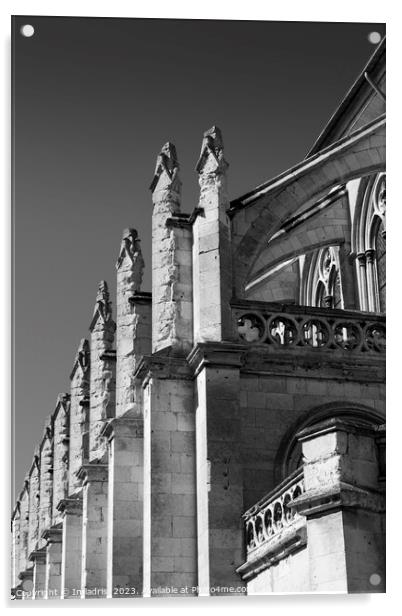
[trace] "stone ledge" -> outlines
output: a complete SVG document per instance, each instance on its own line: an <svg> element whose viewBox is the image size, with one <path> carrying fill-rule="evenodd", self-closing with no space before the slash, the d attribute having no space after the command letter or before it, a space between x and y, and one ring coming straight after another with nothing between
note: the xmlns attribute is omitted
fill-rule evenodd
<svg viewBox="0 0 402 616"><path fill-rule="evenodd" d="M326 488L307 491L295 499L290 504L291 508L301 515L308 517L312 517L331 510L348 509L363 509L377 513L381 513L385 512L385 497L383 492L370 490L342 482L340 482Z"/></svg>
<svg viewBox="0 0 402 616"><path fill-rule="evenodd" d="M255 577L264 570L279 562L291 554L306 547L307 543L307 537L306 520L302 517L293 522L290 526L284 528L281 532L253 550L249 552L249 559L235 571L245 580L248 581Z"/></svg>

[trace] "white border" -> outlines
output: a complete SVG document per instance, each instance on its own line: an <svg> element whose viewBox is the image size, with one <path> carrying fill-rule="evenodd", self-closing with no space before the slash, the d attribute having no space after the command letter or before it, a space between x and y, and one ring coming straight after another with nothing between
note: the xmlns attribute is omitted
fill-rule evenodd
<svg viewBox="0 0 402 616"><path fill-rule="evenodd" d="M387 229L399 229L399 243L402 226L402 199L398 196L397 183L401 173L398 143L402 143L398 118L401 103L400 42L402 38L400 14L395 0L338 0L334 3L323 0L290 0L279 2L250 0L235 5L233 1L204 0L199 3L155 0L151 3L145 3L113 0L113 2L76 0L61 2L35 0L35 2L3 0L0 8L3 56L1 64L2 79L1 114L3 142L1 150L3 199L0 210L1 250L1 271L0 288L3 292L0 301L2 331L7 343L1 355L1 379L3 429L2 468L4 473L2 487L2 528L7 532L9 522L10 452L9 448L10 380L10 344L9 325L11 316L10 305L10 161L10 15L87 16L274 20L291 21L387 22L388 74L392 76L388 89L388 114L391 124L388 152L388 171L387 185L389 201L395 206ZM393 452L388 469L388 485L395 489L388 489L388 510L396 512L388 520L388 544L391 555L388 564L388 595L311 596L301 595L217 599L142 600L140 604L104 601L70 605L56 605L51 602L28 603L23 606L8 602L9 584L9 551L2 548L1 595L4 606L19 611L30 609L55 609L88 610L109 609L117 605L123 609L135 609L137 613L154 609L230 611L237 615L246 611L274 609L283 614L299 613L337 615L340 611L350 613L378 614L379 610L386 609L392 614L398 600L399 570L399 555L396 548L400 544L401 484L399 472L399 435L402 431L400 417L402 413L401 397L396 388L401 375L401 293L400 252L395 241L388 248L389 260L397 264L388 272L389 280L394 272L397 283L389 287L389 304L388 319L395 328L395 335L388 335L392 348L388 358L388 378L392 392L388 402L388 411L393 428L388 431L388 446ZM3 546L7 544L7 537L3 537Z"/></svg>

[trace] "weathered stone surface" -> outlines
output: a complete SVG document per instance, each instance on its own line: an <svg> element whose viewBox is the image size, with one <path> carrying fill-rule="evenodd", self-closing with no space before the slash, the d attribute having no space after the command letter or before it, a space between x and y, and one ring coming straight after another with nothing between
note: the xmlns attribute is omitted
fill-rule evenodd
<svg viewBox="0 0 402 616"><path fill-rule="evenodd" d="M82 339L78 348L71 375L70 414L69 445L69 475L68 479L69 487L69 493L72 494L81 489L81 484L77 477L77 473L88 456L88 451L85 451L85 439L88 439L89 425L89 407L90 385L90 348L87 339Z"/></svg>
<svg viewBox="0 0 402 616"><path fill-rule="evenodd" d="M168 223L176 217L180 220L181 186L176 150L173 144L167 143L162 149L157 160L155 175L151 185L153 203L152 230L153 243L152 258L152 350L156 351L171 347L176 353L190 350L192 339L192 259L191 255L192 235L190 229L184 229Z"/></svg>
<svg viewBox="0 0 402 616"><path fill-rule="evenodd" d="M106 444L101 436L102 428L107 420L115 415L115 353L113 349L114 337L116 326L112 318L112 312L107 283L101 280L99 287L92 321L90 326L91 338L90 400L89 419L89 460L101 459L106 453Z"/></svg>
<svg viewBox="0 0 402 616"><path fill-rule="evenodd" d="M59 513L57 507L58 503L63 499L67 497L68 491L68 473L69 451L70 394L59 394L56 408L53 417L53 432L54 436L53 443L53 502L52 515L53 523L59 522Z"/></svg>

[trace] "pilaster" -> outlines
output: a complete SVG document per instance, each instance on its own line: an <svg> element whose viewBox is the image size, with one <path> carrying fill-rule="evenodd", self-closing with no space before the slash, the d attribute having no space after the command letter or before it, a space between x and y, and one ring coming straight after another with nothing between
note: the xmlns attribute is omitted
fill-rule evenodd
<svg viewBox="0 0 402 616"><path fill-rule="evenodd" d="M107 598L134 598L142 596L143 549L143 417L127 414L111 420L104 430L103 434L108 440L109 457L108 470L108 525L107 548Z"/></svg>
<svg viewBox="0 0 402 616"><path fill-rule="evenodd" d="M30 559L33 563L33 591L32 600L41 600L45 598L46 582L46 549L42 548L41 550L36 550L30 553Z"/></svg>
<svg viewBox="0 0 402 616"><path fill-rule="evenodd" d="M61 599L76 599L81 598L81 573L82 551L82 530L83 526L82 511L82 495L74 498L67 498L60 501L58 505L58 509L60 513L62 528L62 548L61 571L61 582L62 594Z"/></svg>
<svg viewBox="0 0 402 616"><path fill-rule="evenodd" d="M195 430L192 374L186 361L178 357L156 355L146 359L138 372L142 374L144 386L144 544L143 552L144 570L144 596L172 596L170 589L176 587L178 596L197 594L196 526Z"/></svg>
<svg viewBox="0 0 402 616"><path fill-rule="evenodd" d="M214 594L228 594L227 588L234 588L232 594L238 594L237 588L242 586L240 578L236 570L243 562L243 525L239 512L244 511L243 498L243 475L241 455L241 419L239 402L241 351L232 345L206 343L197 345L191 354L189 360L196 374L197 399L196 417L197 485L197 534L198 556L198 586L201 595Z"/></svg>
<svg viewBox="0 0 402 616"><path fill-rule="evenodd" d="M45 590L44 599L60 599L62 594L61 579L62 540L62 530L58 527L53 527L45 531L44 531L42 535L46 542L46 557Z"/></svg>
<svg viewBox="0 0 402 616"><path fill-rule="evenodd" d="M106 598L107 568L107 523L108 513L107 509L108 503L108 471L107 464L90 463L82 466L78 474L83 483L82 542L81 583L81 599Z"/></svg>

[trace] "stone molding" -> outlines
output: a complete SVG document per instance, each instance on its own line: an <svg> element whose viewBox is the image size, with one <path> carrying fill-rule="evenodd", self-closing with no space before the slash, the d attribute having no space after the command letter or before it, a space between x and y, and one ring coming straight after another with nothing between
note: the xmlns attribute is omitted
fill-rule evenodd
<svg viewBox="0 0 402 616"><path fill-rule="evenodd" d="M74 498L65 498L60 500L56 507L56 509L62 513L68 514L72 514L81 515L83 506L83 502L82 495L78 496L80 497Z"/></svg>
<svg viewBox="0 0 402 616"><path fill-rule="evenodd" d="M332 510L347 509L362 509L377 513L381 513L385 512L385 498L383 493L363 488L341 481L331 486L323 489L309 490L291 502L290 505L296 512L305 517L312 517Z"/></svg>
<svg viewBox="0 0 402 616"><path fill-rule="evenodd" d="M43 548L41 549L32 551L29 555L29 560L35 563L45 564L46 562L46 550L47 549Z"/></svg>
<svg viewBox="0 0 402 616"><path fill-rule="evenodd" d="M136 304L143 305L141 304L147 305L152 304L152 293L150 292L138 291L134 293L134 295L128 298L129 303L135 306Z"/></svg>
<svg viewBox="0 0 402 616"><path fill-rule="evenodd" d="M243 364L244 358L244 352L248 349L244 345L222 342L200 342L195 345L187 357L189 364L192 368L195 377L199 374L204 367L225 368L236 368L240 369Z"/></svg>
<svg viewBox="0 0 402 616"><path fill-rule="evenodd" d="M77 473L77 477L82 480L83 487L84 486L89 483L96 482L104 482L108 480L108 464L94 462L86 464L81 466Z"/></svg>
<svg viewBox="0 0 402 616"><path fill-rule="evenodd" d="M44 530L42 533L41 537L46 541L48 545L52 543L61 543L62 541L62 532L61 525L59 522L59 524L53 527Z"/></svg>
<svg viewBox="0 0 402 616"><path fill-rule="evenodd" d="M190 367L185 357L177 355L162 354L154 353L156 354L143 356L134 374L134 377L141 380L144 389L150 378L155 377L159 379L174 379L187 380L192 379L193 375Z"/></svg>
<svg viewBox="0 0 402 616"><path fill-rule="evenodd" d="M142 417L137 417L124 415L112 419L106 423L102 430L101 435L106 438L107 438L110 443L115 437L143 438L144 432L144 423Z"/></svg>

